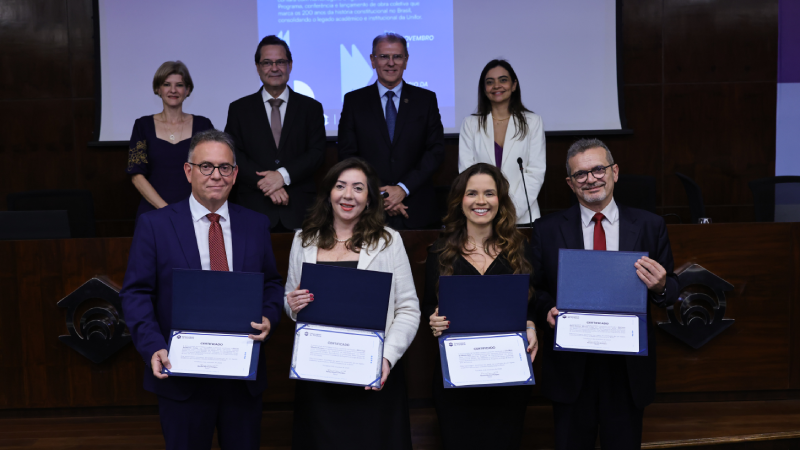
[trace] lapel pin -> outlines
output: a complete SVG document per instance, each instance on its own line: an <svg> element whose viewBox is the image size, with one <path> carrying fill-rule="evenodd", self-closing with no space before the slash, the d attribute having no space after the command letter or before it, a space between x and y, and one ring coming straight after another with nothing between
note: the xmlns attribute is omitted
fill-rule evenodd
<svg viewBox="0 0 800 450"><path fill-rule="evenodd" d="M409 103L409 99L407 97L405 100L404 98L404 103L407 103L405 104Z"/></svg>

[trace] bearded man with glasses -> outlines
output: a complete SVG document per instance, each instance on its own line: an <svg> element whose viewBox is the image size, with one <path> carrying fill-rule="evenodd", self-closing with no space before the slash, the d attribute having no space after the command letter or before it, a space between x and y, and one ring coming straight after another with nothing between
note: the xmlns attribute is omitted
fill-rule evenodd
<svg viewBox="0 0 800 450"><path fill-rule="evenodd" d="M542 375L539 380L543 395L553 401L556 449L594 449L598 430L602 449L641 449L643 409L653 401L655 395L656 353L653 327L648 327L648 356L635 356L553 351L554 327L558 311L556 307L559 249L648 252L650 256L639 259L634 265L638 276L648 289L648 317L651 304L661 307L672 305L678 297L678 279L673 272L674 262L664 219L646 211L619 205L614 201L613 193L620 171L607 146L598 139L581 139L571 146L567 154L567 183L578 199L578 204L534 221L529 259L532 263L535 295L529 306L529 320L533 320L542 332Z"/></svg>
<svg viewBox="0 0 800 450"><path fill-rule="evenodd" d="M170 376L162 373L162 368L171 369L167 348L168 335L172 328L173 274L175 269L213 270L264 273L261 323L251 322L251 339L263 341L277 325L282 314L283 296L282 280L277 271L271 242L268 217L226 201L239 173L231 137L220 131L212 129L196 134L192 139L184 171L193 191L187 199L141 215L137 222L122 290L120 292L125 319L135 346L146 366L144 373L144 389L158 395L159 413L167 450L211 449L215 427L221 448L258 450L260 446L262 394L266 387L266 368L265 345L261 346L255 381Z"/></svg>
<svg viewBox="0 0 800 450"><path fill-rule="evenodd" d="M273 34L262 39L255 52L255 67L263 85L259 91L230 103L225 132L234 137L236 154L240 165L239 182L233 199L239 204L268 216L273 232L287 232L301 227L306 211L315 197L316 191L313 175L323 162L326 139L322 104L314 99L293 91L287 84L293 67L292 54L287 43Z"/></svg>

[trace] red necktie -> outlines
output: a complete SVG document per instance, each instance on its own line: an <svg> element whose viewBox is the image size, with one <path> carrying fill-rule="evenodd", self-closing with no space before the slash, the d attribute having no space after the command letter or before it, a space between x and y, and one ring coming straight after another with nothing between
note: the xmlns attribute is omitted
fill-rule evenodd
<svg viewBox="0 0 800 450"><path fill-rule="evenodd" d="M209 230L209 243L210 265L210 269L214 271L229 271L222 230L219 221L221 216L214 213L208 213L207 217L211 223Z"/></svg>
<svg viewBox="0 0 800 450"><path fill-rule="evenodd" d="M606 238L604 229L601 222L605 216L601 213L596 213L592 219L595 223L594 230L594 235L593 250L606 250Z"/></svg>

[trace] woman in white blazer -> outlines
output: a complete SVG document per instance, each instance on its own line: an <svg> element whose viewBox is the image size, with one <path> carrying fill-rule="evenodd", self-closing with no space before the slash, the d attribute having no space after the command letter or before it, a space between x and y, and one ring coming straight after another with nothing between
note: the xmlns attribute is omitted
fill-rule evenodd
<svg viewBox="0 0 800 450"><path fill-rule="evenodd" d="M492 60L484 67L479 80L477 113L465 118L460 129L458 167L459 173L479 162L491 164L499 168L510 184L509 194L516 208L518 224L526 224L541 217L537 198L544 179L546 164L544 130L540 116L526 109L522 103L518 79L511 65L506 60ZM525 175L520 172L519 158ZM525 187L530 202L526 201Z"/></svg>
<svg viewBox="0 0 800 450"><path fill-rule="evenodd" d="M284 303L286 313L296 322L297 313L313 301L313 293L299 287L303 262L393 273L385 333L383 371L380 389L298 380L296 386L292 448L297 449L339 448L337 442L346 442L346 448L412 449L406 385L402 357L416 335L420 317L419 303L408 258L399 233L384 226L383 200L378 189L378 176L366 162L357 158L350 158L333 166L322 181L316 202L309 212L302 229L296 233L291 249ZM342 289L358 290L359 286L342 285Z"/></svg>

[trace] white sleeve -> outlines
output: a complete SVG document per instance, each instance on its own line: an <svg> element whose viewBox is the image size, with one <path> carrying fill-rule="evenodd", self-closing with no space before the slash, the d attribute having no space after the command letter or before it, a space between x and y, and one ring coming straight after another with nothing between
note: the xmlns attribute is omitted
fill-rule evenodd
<svg viewBox="0 0 800 450"><path fill-rule="evenodd" d="M394 300L394 318L387 331L384 349L384 356L393 367L409 347L416 335L420 319L420 310L419 303L408 257L405 250L402 239L397 232L393 233L391 247L383 251L391 251L391 258L394 263L393 278Z"/></svg>

